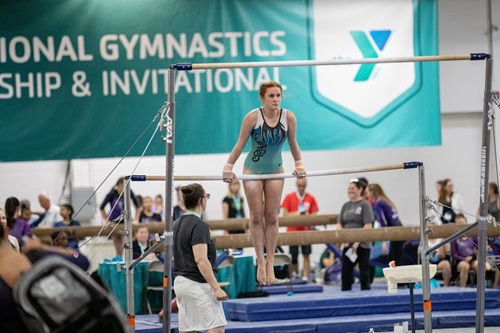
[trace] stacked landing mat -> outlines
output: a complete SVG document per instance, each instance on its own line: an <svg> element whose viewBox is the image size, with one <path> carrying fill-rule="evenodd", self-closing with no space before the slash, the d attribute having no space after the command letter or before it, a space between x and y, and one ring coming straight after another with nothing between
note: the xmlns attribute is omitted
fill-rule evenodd
<svg viewBox="0 0 500 333"><path fill-rule="evenodd" d="M267 298L232 300L228 301L228 313L231 320L252 324L264 321L282 325L295 322L303 324L316 322L317 328L316 332L366 332L371 326L377 330L392 330L394 323L405 321L410 321L410 306L409 291L405 289L400 289L398 294L388 294L386 290L340 292L337 288L336 292L313 293L307 294L295 294L291 296L275 296ZM433 322L433 328L441 328L475 326L476 290L469 288L441 288L432 290ZM500 326L500 290L487 290L485 296L485 326ZM423 328L424 322L422 310L422 297L421 290L416 290L414 299L417 328Z"/></svg>
<svg viewBox="0 0 500 333"><path fill-rule="evenodd" d="M365 291L340 292L338 288L324 286L324 293L295 293L291 296L274 294L268 297L230 300L226 302L229 319L225 333L321 333L368 332L369 328L374 328L375 332L386 331L393 331L394 324L410 320L410 302L408 289L400 289L398 294L389 295L385 288ZM476 320L475 306L476 298L476 290L472 288L450 288L432 289L431 295L433 308L432 315L432 329L464 327L474 327ZM500 290L485 290L485 327L500 326ZM157 316L138 316L136 332L147 333L161 333L161 325L157 324ZM415 306L416 328L420 330L424 328L421 290L415 290ZM172 314L172 327L177 333L177 314ZM285 286L282 292L287 290Z"/></svg>

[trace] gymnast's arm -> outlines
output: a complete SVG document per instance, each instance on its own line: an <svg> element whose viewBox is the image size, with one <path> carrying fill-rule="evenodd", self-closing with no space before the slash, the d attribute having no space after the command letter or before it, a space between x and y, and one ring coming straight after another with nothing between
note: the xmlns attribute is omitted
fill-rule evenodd
<svg viewBox="0 0 500 333"><path fill-rule="evenodd" d="M250 135L257 121L257 111L254 110L248 113L244 118L241 125L239 137L228 158L227 163L234 164L238 159L247 142Z"/></svg>
<svg viewBox="0 0 500 333"><path fill-rule="evenodd" d="M290 109L287 113L288 135L288 141L291 153L294 159L295 163L295 169L292 173L297 176L305 177L305 169L302 160L301 152L296 138L296 118ZM299 162L299 164L296 163Z"/></svg>
<svg viewBox="0 0 500 333"><path fill-rule="evenodd" d="M303 160L302 159L300 149L298 143L296 139L296 118L294 114L290 111L287 112L288 135L288 141L290 149L290 151L295 161Z"/></svg>

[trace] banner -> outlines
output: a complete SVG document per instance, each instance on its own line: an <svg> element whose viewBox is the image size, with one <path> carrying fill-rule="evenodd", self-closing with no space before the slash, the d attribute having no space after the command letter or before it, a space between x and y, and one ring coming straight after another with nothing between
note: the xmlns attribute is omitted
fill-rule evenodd
<svg viewBox="0 0 500 333"><path fill-rule="evenodd" d="M168 67L177 63L202 63L379 58L438 54L437 25L437 2L430 0L268 0L264 1L224 0L197 1L151 0L71 0L26 1L7 0L0 2L0 129L3 143L0 147L0 161L25 161L123 156L140 136L130 155L141 155L160 119L154 119L166 99ZM403 63L338 66L219 69L175 72L176 103L175 154L228 153L235 144L244 115L260 105L258 90L263 81L274 80L284 85L282 106L292 110L297 118L298 141L302 150L373 148L433 145L440 144L439 78L438 63ZM164 155L165 146L161 139L162 131L153 140L145 155Z"/></svg>

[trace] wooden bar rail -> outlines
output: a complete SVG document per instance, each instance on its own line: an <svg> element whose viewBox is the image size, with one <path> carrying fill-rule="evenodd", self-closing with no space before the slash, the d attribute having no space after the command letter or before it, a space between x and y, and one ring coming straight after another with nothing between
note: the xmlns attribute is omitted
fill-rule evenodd
<svg viewBox="0 0 500 333"><path fill-rule="evenodd" d="M420 227L393 227L373 229L354 229L311 231L280 233L278 237L278 245L302 245L311 244L344 243L361 241L410 240L418 240ZM319 215L317 216L301 216L280 218L280 226L293 225L318 225L335 224L337 220L337 215ZM213 236L218 249L252 247L253 243L249 234L232 234L234 235ZM228 230L247 229L248 219L220 220L207 221L212 229L221 229L226 226ZM428 238L447 238L466 226L449 225L432 226ZM102 229L98 225L88 227L69 227L65 229L71 237L82 238L88 236L95 236ZM48 228L46 229L33 229L32 233L38 237L45 239L55 232L64 228ZM164 227L163 223L145 223L151 233L163 233ZM500 227L494 227L490 225L488 231L488 236L500 236ZM479 235L476 227L466 234L471 237ZM103 230L100 236L108 236L112 229L108 227ZM114 234L124 229L122 224L115 229Z"/></svg>
<svg viewBox="0 0 500 333"><path fill-rule="evenodd" d="M309 216L297 216L281 217L279 220L280 226L308 226L321 225L336 224L338 215L311 215ZM211 230L235 230L248 229L249 219L245 218L243 219L211 220L206 220ZM95 236L101 230L102 226L88 226L86 227L68 227L64 230L72 237L81 238L91 236ZM61 230L65 228L61 227L59 228L38 228L32 229L32 233L38 237L50 237L53 232ZM146 225L151 233L163 233L165 227L163 223L144 223L141 225ZM100 235L106 236L111 232L112 227L106 227ZM119 225L114 232L122 231L124 227L123 225ZM133 225L134 231L137 225Z"/></svg>

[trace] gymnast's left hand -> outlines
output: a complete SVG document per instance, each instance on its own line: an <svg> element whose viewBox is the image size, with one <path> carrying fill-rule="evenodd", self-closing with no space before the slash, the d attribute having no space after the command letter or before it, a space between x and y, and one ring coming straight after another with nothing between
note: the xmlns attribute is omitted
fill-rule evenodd
<svg viewBox="0 0 500 333"><path fill-rule="evenodd" d="M294 169L293 173L296 177L300 179L301 178L305 178L306 176L306 170L303 168L295 168L295 171Z"/></svg>
<svg viewBox="0 0 500 333"><path fill-rule="evenodd" d="M224 182L229 183L231 183L236 177L235 173L232 171L233 165L228 163L227 162L223 169L222 177Z"/></svg>

